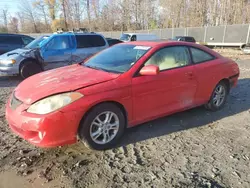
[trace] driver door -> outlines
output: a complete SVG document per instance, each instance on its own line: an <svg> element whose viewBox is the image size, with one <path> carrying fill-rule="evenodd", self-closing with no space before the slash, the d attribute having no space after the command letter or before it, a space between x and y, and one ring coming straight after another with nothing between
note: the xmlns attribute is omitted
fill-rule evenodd
<svg viewBox="0 0 250 188"><path fill-rule="evenodd" d="M190 64L190 57L188 49L184 46L175 46L161 49L151 56L148 60L144 65L148 65L153 64L159 66L160 72L158 75L150 76L142 76L138 75L132 79L132 87L134 120L138 122L152 119L153 118L164 114L168 114L176 112L194 105L194 98L196 91L197 87L197 83L196 78L194 74L194 68L192 64Z"/></svg>
<svg viewBox="0 0 250 188"><path fill-rule="evenodd" d="M53 37L47 44L42 54L43 57L45 62L45 70L47 70L60 67L69 65L71 63L72 55L72 49L73 51L71 36L67 35L60 35Z"/></svg>

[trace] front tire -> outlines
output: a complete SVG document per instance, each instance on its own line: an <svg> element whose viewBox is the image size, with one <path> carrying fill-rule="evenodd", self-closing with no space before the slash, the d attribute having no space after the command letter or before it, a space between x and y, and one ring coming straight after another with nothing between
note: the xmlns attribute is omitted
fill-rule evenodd
<svg viewBox="0 0 250 188"><path fill-rule="evenodd" d="M86 147L97 150L104 150L112 148L115 146L122 136L124 132L126 126L126 122L125 117L122 111L117 105L110 103L105 103L97 106L92 109L83 120L80 126L78 131L79 137Z"/></svg>
<svg viewBox="0 0 250 188"><path fill-rule="evenodd" d="M217 111L221 109L225 104L229 93L229 89L227 84L223 81L222 81L218 83L213 91L213 92L209 101L205 106L208 110L215 111Z"/></svg>
<svg viewBox="0 0 250 188"><path fill-rule="evenodd" d="M42 69L40 65L33 61L29 61L25 62L21 65L20 70L20 76L24 79L25 79L35 74L42 72Z"/></svg>

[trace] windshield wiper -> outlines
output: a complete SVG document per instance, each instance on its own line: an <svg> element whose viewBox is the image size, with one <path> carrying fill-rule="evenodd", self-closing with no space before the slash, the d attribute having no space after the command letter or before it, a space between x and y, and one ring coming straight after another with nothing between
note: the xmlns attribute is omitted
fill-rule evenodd
<svg viewBox="0 0 250 188"><path fill-rule="evenodd" d="M106 72L119 73L119 74L122 72L117 71L109 70L95 66L83 65L89 68L91 68L97 70L101 70Z"/></svg>
<svg viewBox="0 0 250 188"><path fill-rule="evenodd" d="M83 65L89 68L91 68L97 70L105 70L99 67L95 66Z"/></svg>

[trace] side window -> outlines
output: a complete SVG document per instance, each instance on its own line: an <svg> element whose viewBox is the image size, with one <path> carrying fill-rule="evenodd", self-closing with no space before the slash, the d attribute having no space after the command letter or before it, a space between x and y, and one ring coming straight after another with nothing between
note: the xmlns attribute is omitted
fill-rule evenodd
<svg viewBox="0 0 250 188"><path fill-rule="evenodd" d="M2 44L6 41L4 36L0 36L0 44Z"/></svg>
<svg viewBox="0 0 250 188"><path fill-rule="evenodd" d="M98 35L91 35L90 34L89 39L91 42L92 47L98 47L105 46L106 42L104 41L103 37L102 37Z"/></svg>
<svg viewBox="0 0 250 188"><path fill-rule="evenodd" d="M50 40L47 46L47 49L50 50L62 50L69 49L70 47L70 45L69 36L56 36Z"/></svg>
<svg viewBox="0 0 250 188"><path fill-rule="evenodd" d="M77 47L78 48L83 48L98 47L105 46L106 44L105 40L101 36L97 35L76 35Z"/></svg>
<svg viewBox="0 0 250 188"><path fill-rule="evenodd" d="M4 40L3 39L3 43L13 45L23 45L23 42L20 36L6 36Z"/></svg>
<svg viewBox="0 0 250 188"><path fill-rule="evenodd" d="M27 37L23 36L25 37L22 37L23 44L26 46L27 45L34 40L31 38Z"/></svg>
<svg viewBox="0 0 250 188"><path fill-rule="evenodd" d="M196 48L192 48L192 47L190 48L193 60L194 63L197 64L202 62L209 61L215 59L215 57L202 50Z"/></svg>
<svg viewBox="0 0 250 188"><path fill-rule="evenodd" d="M189 65L189 55L188 48L187 48L183 46L177 46L175 47L169 47L162 49L161 49L151 56L149 60L145 63L145 65L149 65L151 64L159 66L160 71L161 70L165 70L174 68L181 67Z"/></svg>
<svg viewBox="0 0 250 188"><path fill-rule="evenodd" d="M136 35L134 35L131 37L131 41L136 41L137 39Z"/></svg>

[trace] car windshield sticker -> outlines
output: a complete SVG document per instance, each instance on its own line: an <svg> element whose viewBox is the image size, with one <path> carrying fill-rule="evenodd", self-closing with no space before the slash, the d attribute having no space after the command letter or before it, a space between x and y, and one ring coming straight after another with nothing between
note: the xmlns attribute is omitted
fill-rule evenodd
<svg viewBox="0 0 250 188"><path fill-rule="evenodd" d="M141 50L147 50L151 48L147 46L146 46L135 46L134 49Z"/></svg>

